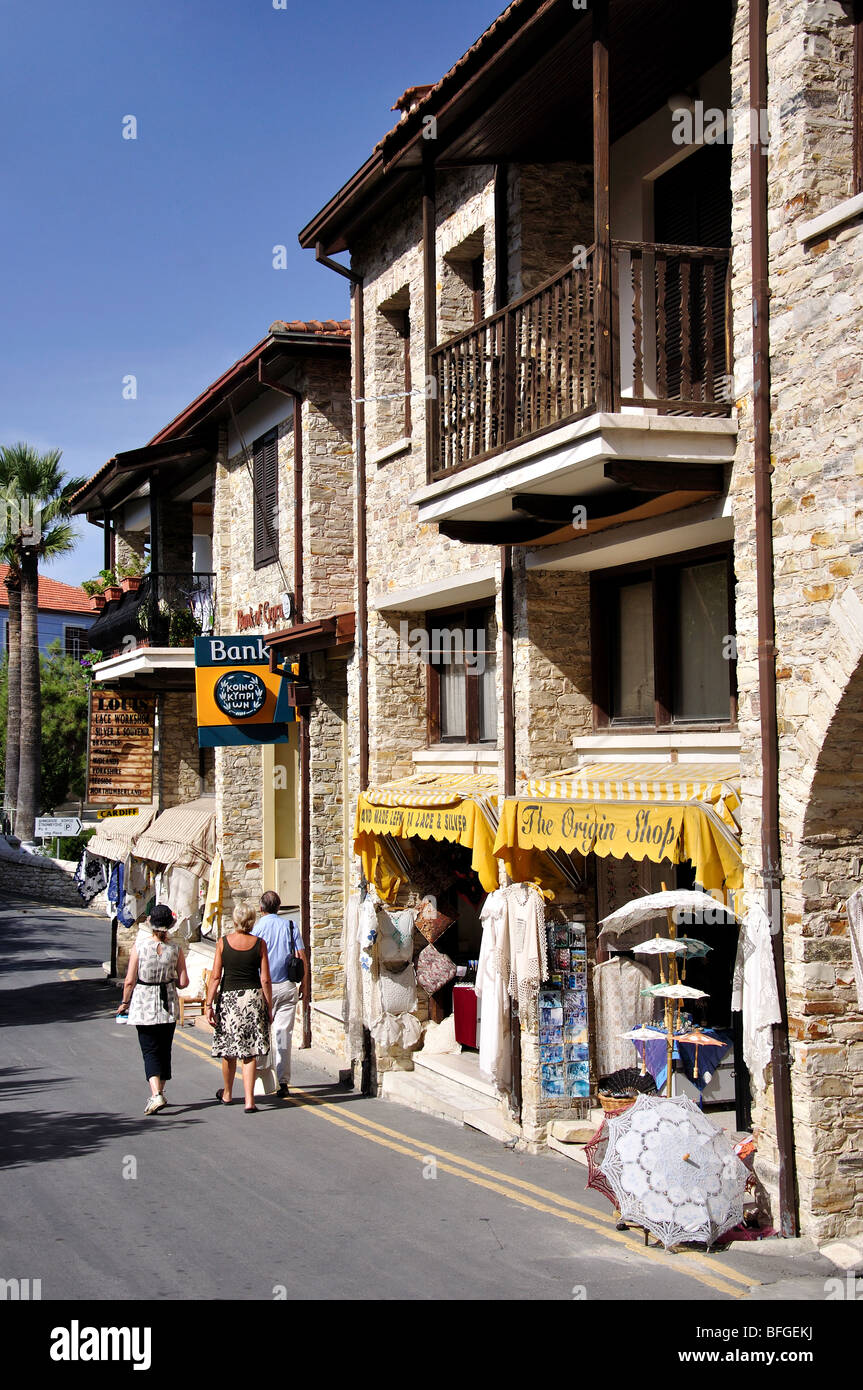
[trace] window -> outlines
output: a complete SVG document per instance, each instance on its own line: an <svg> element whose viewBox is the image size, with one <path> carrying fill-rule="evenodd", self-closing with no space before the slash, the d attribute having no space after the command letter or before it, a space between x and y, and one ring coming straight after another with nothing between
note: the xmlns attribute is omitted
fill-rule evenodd
<svg viewBox="0 0 863 1390"><path fill-rule="evenodd" d="M409 294L406 288L378 307L375 352L375 435L378 447L384 448L410 438L412 430L411 407L411 323Z"/></svg>
<svg viewBox="0 0 863 1390"><path fill-rule="evenodd" d="M497 714L495 624L493 607L449 609L427 614L429 706L429 743L495 744L497 740Z"/></svg>
<svg viewBox="0 0 863 1390"><path fill-rule="evenodd" d="M65 654L78 660L90 649L88 628L64 626L64 638Z"/></svg>
<svg viewBox="0 0 863 1390"><path fill-rule="evenodd" d="M732 603L733 581L730 552L713 550L674 560L659 559L639 567L595 577L592 586L594 703L596 724L653 725L735 722L736 675Z"/></svg>
<svg viewBox="0 0 863 1390"><path fill-rule="evenodd" d="M254 496L253 507L254 565L256 569L274 562L278 557L278 431L274 428L253 443L253 482Z"/></svg>

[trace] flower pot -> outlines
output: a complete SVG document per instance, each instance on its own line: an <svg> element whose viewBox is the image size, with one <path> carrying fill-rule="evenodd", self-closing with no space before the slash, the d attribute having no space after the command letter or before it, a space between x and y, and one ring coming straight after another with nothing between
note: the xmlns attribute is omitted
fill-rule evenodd
<svg viewBox="0 0 863 1390"><path fill-rule="evenodd" d="M119 585L110 585L105 588L104 595L107 602L118 600L122 597L122 590Z"/></svg>
<svg viewBox="0 0 863 1390"><path fill-rule="evenodd" d="M104 594L95 594L90 596L90 603L91 611L99 612L106 606L106 598Z"/></svg>
<svg viewBox="0 0 863 1390"><path fill-rule="evenodd" d="M120 586L123 593L136 592L140 587L142 583L142 576L127 576L120 579Z"/></svg>

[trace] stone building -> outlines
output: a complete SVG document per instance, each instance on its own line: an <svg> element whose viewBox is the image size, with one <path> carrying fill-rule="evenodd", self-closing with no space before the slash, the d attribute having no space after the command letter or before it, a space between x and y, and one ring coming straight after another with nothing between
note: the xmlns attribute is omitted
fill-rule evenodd
<svg viewBox="0 0 863 1390"><path fill-rule="evenodd" d="M334 943L341 929L346 866L343 769L346 692L345 659L353 638L352 442L348 375L349 324L275 322L266 336L143 448L113 458L78 494L75 509L106 526L106 563L120 565L133 553L150 562L142 589L107 605L94 625L93 645L104 654L94 673L99 684L154 692L158 701L153 808L157 813L192 803L212 816L210 859L218 850L223 871L222 924L239 901L256 904L262 892L273 888L303 925L313 958L312 994L324 1001L333 993ZM268 731L241 730L234 741L199 747L193 639L202 633L262 640L265 663L272 666L266 642L297 633L307 640L293 643L290 673L306 700L273 742ZM316 626L338 631L338 642L310 637Z"/></svg>
<svg viewBox="0 0 863 1390"><path fill-rule="evenodd" d="M587 931L593 1035L606 948L596 929L604 914L641 890L697 882L739 908L768 911L781 1017L772 1021L770 1065L745 1074L739 1014L730 1009L736 928L696 923L713 948L706 972L715 1023L735 1038L714 1097L756 1128L761 1196L786 1235L798 1227L820 1239L863 1230L863 1171L857 1147L863 1119L863 1027L846 904L861 882L861 588L859 395L863 186L860 9L847 3L759 0L694 7L683 0L596 0L584 13L567 0L515 1L451 70L414 100L357 173L300 234L301 243L352 281L357 642L348 677L349 804L410 805L409 777L442 791L461 775L501 821L498 858L512 866L518 845L505 840L526 799L619 815L664 804L680 833L665 859L555 841L557 873L534 855L534 871L552 887L551 920L582 920ZM551 1121L579 1109L545 1087L538 1031L521 1020L519 1074L506 1106L529 1141L542 1142ZM417 1051L379 1048L375 1060L382 1088L428 1106L438 1070ZM695 847L694 824L716 832L714 866ZM422 879L423 843L413 840L401 873ZM461 636L460 657L441 652L441 632ZM769 290L769 356L753 332L766 326Z"/></svg>

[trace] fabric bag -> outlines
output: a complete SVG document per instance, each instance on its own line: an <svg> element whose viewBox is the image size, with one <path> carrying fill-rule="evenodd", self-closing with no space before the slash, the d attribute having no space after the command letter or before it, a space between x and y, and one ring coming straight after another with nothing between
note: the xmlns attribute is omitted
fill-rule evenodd
<svg viewBox="0 0 863 1390"><path fill-rule="evenodd" d="M446 954L437 950L433 944L429 944L421 952L417 960L416 974L418 982L428 995L432 995L451 981L456 976L456 966Z"/></svg>
<svg viewBox="0 0 863 1390"><path fill-rule="evenodd" d="M412 960L415 913L411 910L407 909L399 913L391 913L383 908L378 914L378 953L380 962L389 965L400 965Z"/></svg>
<svg viewBox="0 0 863 1390"><path fill-rule="evenodd" d="M453 923L454 919L449 918L438 911L434 903L429 899L424 899L417 911L416 918L416 926L429 943L433 944Z"/></svg>
<svg viewBox="0 0 863 1390"><path fill-rule="evenodd" d="M382 1012L392 1014L412 1013L416 1007L417 1001L416 981L417 977L412 963L409 961L400 966L385 966L381 969L379 980Z"/></svg>
<svg viewBox="0 0 863 1390"><path fill-rule="evenodd" d="M265 1054L256 1058L256 1076L254 1088L254 1094L267 1096L275 1094L278 1090L278 1083L275 1070L271 1063L270 1054Z"/></svg>

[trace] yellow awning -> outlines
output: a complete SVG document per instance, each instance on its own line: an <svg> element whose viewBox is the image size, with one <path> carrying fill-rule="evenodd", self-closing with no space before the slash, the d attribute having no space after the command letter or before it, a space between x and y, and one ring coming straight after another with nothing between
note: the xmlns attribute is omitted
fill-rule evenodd
<svg viewBox="0 0 863 1390"><path fill-rule="evenodd" d="M533 781L519 795L504 802L494 849L512 878L522 880L540 875L530 851L551 850L654 861L693 862L697 881L708 890L739 889L743 883L738 810L740 803L740 776L737 764L629 763L596 763L562 772L554 778Z"/></svg>
<svg viewBox="0 0 863 1390"><path fill-rule="evenodd" d="M385 852L386 837L446 840L464 845L472 850L471 864L487 892L498 888L499 874L494 852L497 798L497 774L455 775L425 773L382 785L369 787L359 798L355 826L354 850L361 858L365 875L385 900L393 900L401 881L387 860Z"/></svg>

